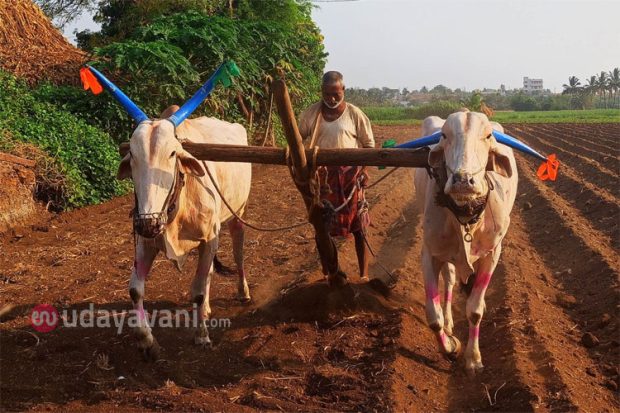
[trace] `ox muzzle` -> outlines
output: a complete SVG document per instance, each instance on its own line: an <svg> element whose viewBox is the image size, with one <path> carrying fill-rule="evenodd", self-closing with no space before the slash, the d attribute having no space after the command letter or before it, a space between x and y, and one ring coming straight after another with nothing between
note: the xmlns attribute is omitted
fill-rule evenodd
<svg viewBox="0 0 620 413"><path fill-rule="evenodd" d="M135 233L146 238L154 238L163 233L167 225L174 220L178 211L178 204L181 191L184 186L185 182L184 174L180 170L178 160L175 167L175 178L166 198L161 211L152 213L139 213L139 205L137 196L134 191L135 201L135 207L133 213L133 226Z"/></svg>
<svg viewBox="0 0 620 413"><path fill-rule="evenodd" d="M156 213L148 213L142 214L134 213L133 220L134 231L139 235L146 238L154 238L163 233L165 227L168 222L168 218L166 212L160 212Z"/></svg>

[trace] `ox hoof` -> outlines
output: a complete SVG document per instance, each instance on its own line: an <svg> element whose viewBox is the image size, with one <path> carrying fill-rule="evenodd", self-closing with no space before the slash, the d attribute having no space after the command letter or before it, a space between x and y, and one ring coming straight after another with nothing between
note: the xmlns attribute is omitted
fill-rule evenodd
<svg viewBox="0 0 620 413"><path fill-rule="evenodd" d="M249 296L238 295L237 298L238 301L243 304L246 304L251 302L251 297Z"/></svg>
<svg viewBox="0 0 620 413"><path fill-rule="evenodd" d="M160 356L161 353L161 349L157 342L158 341L153 341L153 343L149 346L141 348L141 351L143 359L148 362L153 362L158 360Z"/></svg>
<svg viewBox="0 0 620 413"><path fill-rule="evenodd" d="M455 337L450 335L446 336L450 342L452 346L452 350L448 353L443 353L444 357L448 360L453 362L457 360L461 355L462 349L460 341Z"/></svg>
<svg viewBox="0 0 620 413"><path fill-rule="evenodd" d="M332 275L328 275L327 281L329 286L338 288L346 286L348 283L346 273L343 273L345 272L339 270L337 273Z"/></svg>
<svg viewBox="0 0 620 413"><path fill-rule="evenodd" d="M484 369L483 363L479 361L477 362L467 363L466 370L467 374L469 378L474 378L482 373Z"/></svg>
<svg viewBox="0 0 620 413"><path fill-rule="evenodd" d="M197 337L199 336L195 337L195 344L201 347L206 348L212 348L212 343L209 337Z"/></svg>

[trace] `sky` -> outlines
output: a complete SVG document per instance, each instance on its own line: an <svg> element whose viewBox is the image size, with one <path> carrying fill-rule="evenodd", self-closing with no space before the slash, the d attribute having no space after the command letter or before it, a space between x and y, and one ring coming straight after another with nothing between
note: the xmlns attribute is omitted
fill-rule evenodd
<svg viewBox="0 0 620 413"><path fill-rule="evenodd" d="M559 93L571 74L576 76L583 82L592 75L620 66L620 0L411 0L370 0L334 1L317 1L312 16L325 38L324 42L328 56L326 70L337 70L343 73L347 87L386 87L413 90L442 84L453 89L459 88L467 90L499 87L502 83L509 89L522 87L524 76L543 79L544 87ZM87 27L96 30L91 17L85 15L64 30L70 39L74 29Z"/></svg>

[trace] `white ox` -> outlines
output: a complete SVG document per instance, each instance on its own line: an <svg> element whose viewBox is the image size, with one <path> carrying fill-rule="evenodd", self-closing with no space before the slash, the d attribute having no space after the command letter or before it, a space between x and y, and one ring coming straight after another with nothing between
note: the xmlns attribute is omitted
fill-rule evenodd
<svg viewBox="0 0 620 413"><path fill-rule="evenodd" d="M511 148L498 143L492 134L493 128L503 133L503 128L480 113L470 112L456 112L444 120L435 116L424 119L422 134L426 136L441 130L442 138L429 152L429 163L433 171L433 179L425 169L415 169L415 187L419 208L423 215L423 236L422 261L426 298L426 315L430 327L435 333L440 351L451 359L460 356L461 344L453 334L453 322L451 309L452 289L457 276L467 292L466 314L469 324L469 335L465 355L465 367L469 375L476 375L483 367L478 341L480 324L485 307L484 295L500 257L503 239L509 227L510 217L516 194L518 178L514 156ZM443 274L445 286L445 317L441 308L438 284L440 270Z"/></svg>
<svg viewBox="0 0 620 413"><path fill-rule="evenodd" d="M240 217L243 213L249 196L251 180L251 163L222 163L199 161L183 149L181 142L208 143L247 145L247 135L244 126L206 117L185 120L175 129L172 123L166 119L179 108L174 106L162 113L161 118L140 123L130 139L130 151L121 162L118 173L119 179L132 177L135 188L136 208L134 212L134 223L137 236L136 252L129 290L139 321L135 331L139 340L139 345L147 358L155 358L159 348L145 317L143 305L146 279L156 256L160 250L180 268L191 250L198 248L199 254L197 270L191 286L191 299L198 307L199 320L196 343L204 345L210 343L206 322L210 317L209 293L213 262L218 246L218 239L221 225L227 223L232 235L234 256L239 276L238 293L240 299L249 300L250 296L243 266L243 225L233 216L222 202L210 178L206 175L204 165L208 167L224 197Z"/></svg>

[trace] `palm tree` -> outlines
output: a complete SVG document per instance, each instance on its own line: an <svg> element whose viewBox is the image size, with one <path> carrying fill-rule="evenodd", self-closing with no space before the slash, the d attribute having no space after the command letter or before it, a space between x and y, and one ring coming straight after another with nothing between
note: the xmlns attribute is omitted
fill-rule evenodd
<svg viewBox="0 0 620 413"><path fill-rule="evenodd" d="M603 102L605 106L606 109L607 107L607 103L605 99L606 97L606 92L608 88L608 80L607 73L603 71L602 70L597 80L597 84L602 94L603 98Z"/></svg>
<svg viewBox="0 0 620 413"><path fill-rule="evenodd" d="M563 85L564 90L563 90L562 94L574 94L579 91L581 90L580 84L580 80L575 76L570 76L569 79L569 83Z"/></svg>
<svg viewBox="0 0 620 413"><path fill-rule="evenodd" d="M618 91L620 91L620 68L614 68L613 70L609 72L609 83L611 90L611 92L616 96L613 96L612 103L612 107L617 105L615 101L618 95Z"/></svg>
<svg viewBox="0 0 620 413"><path fill-rule="evenodd" d="M597 79L598 78L594 75L585 81L588 83L585 85L583 89L586 94L592 96L596 96L598 93L599 89Z"/></svg>

